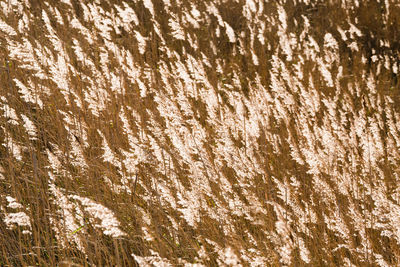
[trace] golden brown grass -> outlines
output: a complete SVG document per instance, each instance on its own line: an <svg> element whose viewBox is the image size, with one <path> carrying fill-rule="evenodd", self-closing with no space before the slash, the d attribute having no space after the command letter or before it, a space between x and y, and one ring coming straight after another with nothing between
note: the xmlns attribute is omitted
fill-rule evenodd
<svg viewBox="0 0 400 267"><path fill-rule="evenodd" d="M264 206L268 214L252 212L252 216L264 224L255 224L243 216L232 215L234 234L228 236L224 231L225 222L203 214L197 227L193 228L183 219L179 211L161 203L158 183L172 184L172 179L178 179L183 188L174 188L171 194L175 197L182 189L189 190L194 186L189 166L182 164L182 158L171 137L163 133L163 139L153 133L149 126L154 120L164 129L166 123L157 108L156 95L166 91L158 66L162 60L171 67L175 62L159 50L163 43L154 31L149 11L139 2L133 6L140 22L136 29L144 36L152 36L143 55L138 52L137 42L131 33L112 34L112 41L131 53L134 61L138 66L149 69L153 76L149 79L140 76L151 90L145 97L140 97L140 86L130 82L115 56L110 56L106 66L124 79L121 85L128 93L120 95L105 87L111 98L98 117L94 116L84 100L81 109L73 100L77 98L71 94L68 106L55 81L34 78L32 71L21 68L22 63L9 58L6 37L0 36L2 67L0 72L1 94L18 114L25 114L36 124L38 139L33 141L21 125L11 125L5 113L0 118L0 139L3 144L10 135L17 143L25 145L21 161L16 160L6 145L0 146L0 163L5 179L0 181L0 207L6 207L7 203L3 196L11 195L23 205L32 221L32 235L24 235L19 227L10 231L0 216L0 266L133 266L137 265L131 255L151 256L151 249L175 265L180 266L179 258L194 264L199 258L198 250L203 246L209 258L201 262L207 266L218 266L218 254L206 239L212 240L222 247L229 245L240 255L239 249L257 248L272 266L281 266L279 254L271 234L276 231L277 215L271 202L277 203L293 215L292 207L278 196L277 185L271 177L282 182L294 175L302 184L296 193L291 186L287 187L303 209L314 209L317 219L316 223L308 222L309 234L298 232L295 219L288 227L303 239L310 252L310 266L345 266L344 258L349 258L356 266L373 266L377 264L367 250L363 256L346 248L333 249L344 242L324 223L324 214L332 214L334 208L324 202L324 196L318 192L306 165L300 165L290 157L289 135L295 138L294 143L307 142L298 135L297 112L290 113L287 124L270 116L268 128L263 128L256 143L253 161L262 167L259 175L251 178L254 186L246 189L254 194ZM355 98L349 99L354 113L358 113L369 99L364 73L373 73L379 97L391 96L395 104L389 106L399 113L399 81L397 76L384 68L377 74L377 65L370 60L373 48L378 56L390 56L392 65L399 64L400 5L390 1L390 15L384 24L381 10L385 4L374 1L360 1L360 7L349 11L336 1L313 1L312 5L287 1L283 5L288 17L288 31L299 37L303 29L300 23L305 15L310 21L310 34L322 48L325 34L330 31L339 43L340 64L343 68L343 77L340 82L341 90L326 85L315 61L304 60L302 86L310 88L308 77L312 77L317 93L321 98L339 95L339 106L350 94ZM254 49L261 64L257 66L252 63L250 56L237 53L238 43L232 44L222 32L220 37L215 36L216 18L210 15L210 22L190 32L197 37L199 49L195 51L187 41L176 40L169 34L164 35L166 46L184 59L184 50L196 58L207 57L212 66L206 69L207 78L217 94L221 96L220 109L235 110L226 91L235 90L247 98L253 93L256 73L261 77L261 84L270 91L272 58L279 44L277 24L267 26L264 36L270 48L255 41ZM87 197L113 211L127 235L114 240L89 223L84 230L71 234L80 236L87 255L72 243L62 246L51 223L60 215L49 190L49 163L46 150L53 151L60 151L59 159L65 172L57 174L55 184L66 193ZM383 159L379 166L384 176L372 170L365 174L362 161L353 169L347 162L331 161L332 168L350 174L357 188L348 195L340 194L336 174L322 173L321 177L333 190L339 211L343 213L344 222L350 229L349 243L356 247L360 247L360 238L349 212L351 201L362 215L365 210L373 211L375 203L359 183L360 179L369 180L372 189L376 180L382 179L391 200L393 191L398 189L398 159L394 162ZM68 85L82 100L89 85L85 75L95 80L90 69L77 60L72 47L72 38L79 40L83 50L99 70L103 43L100 37L92 46L85 40L83 35L66 23L63 27L51 18L51 22L72 65L79 74L69 76ZM151 159L138 165L136 174L102 160L102 140L96 130L102 131L112 151L123 161L120 149L129 150L129 142L119 115L122 108L126 111L134 135L141 139ZM227 178L233 190L246 205L251 206L245 192L239 185L240 175L226 161L222 167L212 162L203 178L210 182L213 196L207 198L208 209L216 209L216 202L229 208L217 178L211 177L214 173ZM398 241L365 224L366 235L372 246L371 250L381 255L392 267L399 264L400 253ZM217 129L210 122L205 103L193 97L191 104L197 120L205 129L207 141L202 148L213 161L217 156ZM75 167L71 156L71 145L63 118L59 111L71 112L76 130L87 124L88 147L83 146L84 141L77 130L74 137L82 149L88 169ZM245 0L227 4L221 3L216 5L223 19L237 32L243 31L249 36L248 22L241 12ZM36 41L50 48L41 17L41 10L49 10L48 6L39 1L31 1L31 8L25 7L25 11L35 16L26 37L32 44ZM349 49L338 33L337 26L344 27L347 19L363 31L364 36L355 38L359 52ZM23 101L14 82L15 77L26 84L31 80L43 102L43 110L34 104ZM153 1L161 31L169 32L168 23L162 1ZM164 169L160 173L149 139L150 135L165 152ZM131 192L114 193L103 177L107 177L116 185L121 185L121 173L130 179L127 185ZM145 240L142 227L146 224L140 209L145 210L150 215L152 222L149 228L154 240ZM385 125L380 133L385 141L386 118L371 103L367 108L368 116L378 116ZM277 20L277 3L271 1L264 4L264 16ZM284 62L293 76L297 55L302 55L303 49L300 45L291 64L281 52L275 55ZM217 87L222 84L232 84L232 72L238 73L241 86L232 89ZM17 13L0 17L15 29L20 19ZM244 136L231 134L236 148L249 147ZM181 18L185 8L190 9L189 0L179 7L173 2L171 9ZM292 251L292 266L300 266L306 264L301 259L300 250ZM64 16L70 12L67 5L49 1L50 6L57 7ZM322 125L327 110L323 107L316 115L315 125ZM275 151L271 135L281 138L279 154ZM349 93L356 82L362 87L360 96ZM82 9L77 1L72 8L83 22ZM176 96L179 89L178 79L171 78L171 86ZM216 73L217 59L222 61L223 74ZM243 50L250 51L250 40L245 38ZM111 4L102 1L103 10L111 11ZM193 154L193 160L205 164L200 155ZM206 2L195 1L204 13ZM139 120L128 112L129 107L139 114ZM300 96L294 93L298 108L302 106ZM364 224L374 222L379 218L365 218ZM52 94L45 95L41 87L48 87ZM389 42L389 47L380 47L380 40ZM210 41L216 45L217 55L212 52ZM178 228L173 227L170 217L175 218ZM13 39L20 43L22 34ZM57 52L51 48L52 55L57 58ZM86 23L89 30L95 25ZM363 54L368 63L362 63ZM66 232L60 236L72 235ZM249 232L254 240L249 240Z"/></svg>

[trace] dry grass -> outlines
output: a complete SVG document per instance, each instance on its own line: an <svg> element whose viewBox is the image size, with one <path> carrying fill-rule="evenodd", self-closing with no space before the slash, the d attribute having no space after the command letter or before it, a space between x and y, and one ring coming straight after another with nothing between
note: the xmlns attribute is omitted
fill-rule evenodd
<svg viewBox="0 0 400 267"><path fill-rule="evenodd" d="M242 264L247 267L259 260L261 266L348 266L350 262L357 266L398 266L400 257L397 212L399 208L399 79L392 66L399 68L400 7L396 2L360 1L359 6L351 1L282 1L256 2L257 11L250 11L251 18L246 18L245 1L172 1L169 8L160 0L153 0L154 18L144 1L129 3L138 18L138 26L133 20L109 30L109 41L97 23L109 17L112 25L118 25L118 6L123 7L123 1L103 1L99 4L75 2L70 5L57 1L31 1L29 5L4 3L0 18L18 33L13 35L1 28L0 115L0 266L134 266L147 263L157 265L164 261L176 266L199 263L209 266ZM88 205L75 196L89 199L111 211L124 235L116 237L108 234ZM4 218L16 212L26 212L32 226L8 226ZM222 20L234 30L237 42L232 43L217 16L208 11L213 2ZM184 40L174 37L170 19L177 20L186 36ZM100 20L86 14L85 7L92 6L104 9ZM199 10L198 28L187 21L193 5ZM331 51L323 44L328 32L339 46ZM34 97L28 101L15 79L27 86ZM34 135L25 127L22 115L28 117L36 127ZM92 34L92 43L85 32L72 24L74 17ZM143 54L135 31L148 38ZM11 53L26 41L36 50L23 49L16 55ZM334 84L330 85L320 62L327 65ZM11 196L23 206L13 209L5 196ZM28 17L28 27L17 30L25 13ZM14 109L17 115L16 124L5 105ZM81 60L76 51L77 42L85 55ZM338 29L350 30L345 41ZM284 46L292 38L290 57ZM57 20L55 8L60 12L64 25ZM351 33L351 22L362 34ZM105 156L105 142L112 156ZM43 11L48 15L50 24L44 20ZM312 48L311 37L320 49ZM59 203L64 198L69 203L64 206ZM188 77L180 76L186 67ZM58 167L49 155L57 157ZM203 73L189 66L204 68ZM258 57L258 64L253 60L252 53ZM38 69L42 69L44 78L40 78ZM21 149L19 158L15 145Z"/></svg>

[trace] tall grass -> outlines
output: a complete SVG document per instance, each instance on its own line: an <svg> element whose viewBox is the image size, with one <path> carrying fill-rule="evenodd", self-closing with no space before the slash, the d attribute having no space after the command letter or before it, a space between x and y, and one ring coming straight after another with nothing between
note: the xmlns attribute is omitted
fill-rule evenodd
<svg viewBox="0 0 400 267"><path fill-rule="evenodd" d="M2 1L0 16L1 87L0 92L0 265L83 266L191 266L197 263L207 266L395 266L399 264L399 188L399 51L400 7L396 1L218 1L145 0L141 1Z"/></svg>

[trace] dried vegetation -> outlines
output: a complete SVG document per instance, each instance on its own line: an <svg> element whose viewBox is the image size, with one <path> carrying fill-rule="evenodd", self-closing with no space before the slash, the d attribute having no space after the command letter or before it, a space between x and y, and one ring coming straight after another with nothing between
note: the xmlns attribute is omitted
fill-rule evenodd
<svg viewBox="0 0 400 267"><path fill-rule="evenodd" d="M239 266L396 266L400 264L400 214L399 191L400 103L399 92L400 6L398 1L238 0L189 1L177 0L34 1L4 0L0 2L0 158L0 265L83 266Z"/></svg>

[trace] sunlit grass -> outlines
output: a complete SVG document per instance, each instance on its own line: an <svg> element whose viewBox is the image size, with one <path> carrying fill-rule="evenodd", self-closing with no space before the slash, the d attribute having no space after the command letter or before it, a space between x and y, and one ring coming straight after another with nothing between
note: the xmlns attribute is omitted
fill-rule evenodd
<svg viewBox="0 0 400 267"><path fill-rule="evenodd" d="M81 266L191 266L196 263L202 266L396 266L400 257L399 154L400 140L399 53L400 6L394 1L193 1L165 0L84 2L64 0L43 2L0 1L0 82L0 265Z"/></svg>

